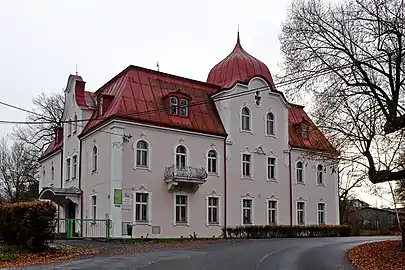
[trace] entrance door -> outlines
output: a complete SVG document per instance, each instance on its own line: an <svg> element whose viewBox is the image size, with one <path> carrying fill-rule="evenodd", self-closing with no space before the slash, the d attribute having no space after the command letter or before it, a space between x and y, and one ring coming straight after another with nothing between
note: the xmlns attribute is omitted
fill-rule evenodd
<svg viewBox="0 0 405 270"><path fill-rule="evenodd" d="M76 204L74 203L70 200L69 199L68 206L68 218L71 219L75 219L76 217ZM72 224L72 228L74 236L76 233L75 227L76 221L76 220L74 220Z"/></svg>

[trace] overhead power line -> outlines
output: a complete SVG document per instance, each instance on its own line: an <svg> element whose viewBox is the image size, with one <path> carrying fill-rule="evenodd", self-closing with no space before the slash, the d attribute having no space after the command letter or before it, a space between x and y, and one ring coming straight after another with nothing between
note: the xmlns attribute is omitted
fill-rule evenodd
<svg viewBox="0 0 405 270"><path fill-rule="evenodd" d="M294 84L306 80L335 72L329 69L325 68L324 70L319 72L315 75L313 74L283 81L274 85L277 87L281 87ZM218 98L215 98L215 102L240 97L251 94L255 92L262 92L270 89L272 87L266 86L262 87L259 87L238 93L228 94L230 95L224 95ZM20 124L24 125L47 124L56 123L53 121L16 121L0 120L0 124ZM154 113L167 110L167 108L158 108L160 109L147 110L143 111L124 114L120 114L119 116L138 116L144 114ZM65 120L59 123L70 123L81 122L96 121L104 119L106 117L102 116L98 117L76 120ZM30 113L38 115L40 114L22 108L20 107L3 102L0 102L0 104L16 109ZM192 107L214 102L214 100L209 99L201 101L189 103L188 107ZM348 64L334 69L339 70L352 66L352 64ZM375 60L375 58L380 58L381 56L375 57L370 57L370 60ZM362 61L369 61L367 58Z"/></svg>

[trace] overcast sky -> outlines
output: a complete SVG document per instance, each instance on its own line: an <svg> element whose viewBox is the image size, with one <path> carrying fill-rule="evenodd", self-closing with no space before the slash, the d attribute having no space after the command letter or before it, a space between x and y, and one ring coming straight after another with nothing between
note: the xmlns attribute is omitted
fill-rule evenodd
<svg viewBox="0 0 405 270"><path fill-rule="evenodd" d="M44 0L0 0L0 59L1 101L28 109L33 109L32 98L43 92L50 93L60 91L66 86L68 76L75 73L77 64L79 73L86 82L86 90L94 91L130 64L155 69L158 60L161 71L201 81L205 81L211 68L231 52L235 44L238 26L239 25L242 46L251 54L266 63L274 77L279 71L279 65L282 61L278 39L281 29L281 23L285 20L290 0L207 0L203 1L171 0L126 1L116 0L72 0L66 1ZM0 120L24 121L26 114L0 105ZM0 124L0 138L12 130L12 125ZM370 203L375 204L375 197L363 196Z"/></svg>

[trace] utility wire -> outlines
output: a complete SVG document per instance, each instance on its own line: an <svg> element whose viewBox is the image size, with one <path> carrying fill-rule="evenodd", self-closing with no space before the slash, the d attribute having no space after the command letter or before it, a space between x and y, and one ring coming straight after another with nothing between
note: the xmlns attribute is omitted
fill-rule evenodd
<svg viewBox="0 0 405 270"><path fill-rule="evenodd" d="M224 95L214 100L209 99L197 102L193 102L188 105L188 107L192 107L214 102L226 100L233 98L249 95L254 92L262 92L271 89L269 85L248 90L243 92L226 95ZM309 75L290 79L273 85L279 87L286 86L316 77L331 73L335 72L325 68L324 70L319 72L315 75ZM0 124L25 124L29 125L34 124L46 124L55 123L52 121L30 121L32 122L24 121L14 121L0 120ZM164 107L159 109L149 110L117 115L120 116L138 116L143 114L147 114L156 112L165 111L168 109ZM67 123L84 122L101 120L106 118L104 116L77 120L70 120L60 121L60 123ZM0 104L20 110L38 115L38 114L16 106L2 102ZM336 68L336 70L340 70L352 66L352 64L349 64ZM370 57L372 61L377 57ZM376 56L379 58L382 56ZM146 85L145 83L140 85ZM364 61L369 61L365 59Z"/></svg>

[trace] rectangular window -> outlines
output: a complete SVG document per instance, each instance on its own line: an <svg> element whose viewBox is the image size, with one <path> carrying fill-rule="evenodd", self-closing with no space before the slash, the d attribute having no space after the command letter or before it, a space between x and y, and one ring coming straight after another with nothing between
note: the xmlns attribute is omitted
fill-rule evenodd
<svg viewBox="0 0 405 270"><path fill-rule="evenodd" d="M325 224L325 203L318 203L318 224L320 225Z"/></svg>
<svg viewBox="0 0 405 270"><path fill-rule="evenodd" d="M243 221L243 225L253 224L252 223L252 199L243 199L242 204L242 209Z"/></svg>
<svg viewBox="0 0 405 270"><path fill-rule="evenodd" d="M94 195L92 197L92 218L95 219L97 218L97 197L98 196Z"/></svg>
<svg viewBox="0 0 405 270"><path fill-rule="evenodd" d="M175 209L176 215L176 223L187 223L188 218L187 215L187 206L188 208L187 201L188 200L187 196L183 195L176 195Z"/></svg>
<svg viewBox="0 0 405 270"><path fill-rule="evenodd" d="M303 202L297 202L297 224L300 225L305 225L305 203Z"/></svg>
<svg viewBox="0 0 405 270"><path fill-rule="evenodd" d="M138 222L147 222L148 220L148 208L149 194L147 193L136 193L135 212L135 220Z"/></svg>
<svg viewBox="0 0 405 270"><path fill-rule="evenodd" d="M70 159L69 157L66 161L66 180L70 180L71 164Z"/></svg>
<svg viewBox="0 0 405 270"><path fill-rule="evenodd" d="M208 223L211 224L219 224L219 198L217 197L208 197Z"/></svg>
<svg viewBox="0 0 405 270"><path fill-rule="evenodd" d="M268 224L273 225L277 224L277 201L271 200L269 200L268 203Z"/></svg>
<svg viewBox="0 0 405 270"><path fill-rule="evenodd" d="M73 168L72 175L72 179L75 179L77 175L77 155L76 155L72 157Z"/></svg>
<svg viewBox="0 0 405 270"><path fill-rule="evenodd" d="M268 157L268 161L267 166L268 166L267 171L267 175L268 179L275 179L276 175L275 177L276 161L276 159L272 157Z"/></svg>
<svg viewBox="0 0 405 270"><path fill-rule="evenodd" d="M249 154L243 154L242 157L242 175L245 177L251 177L251 155Z"/></svg>

